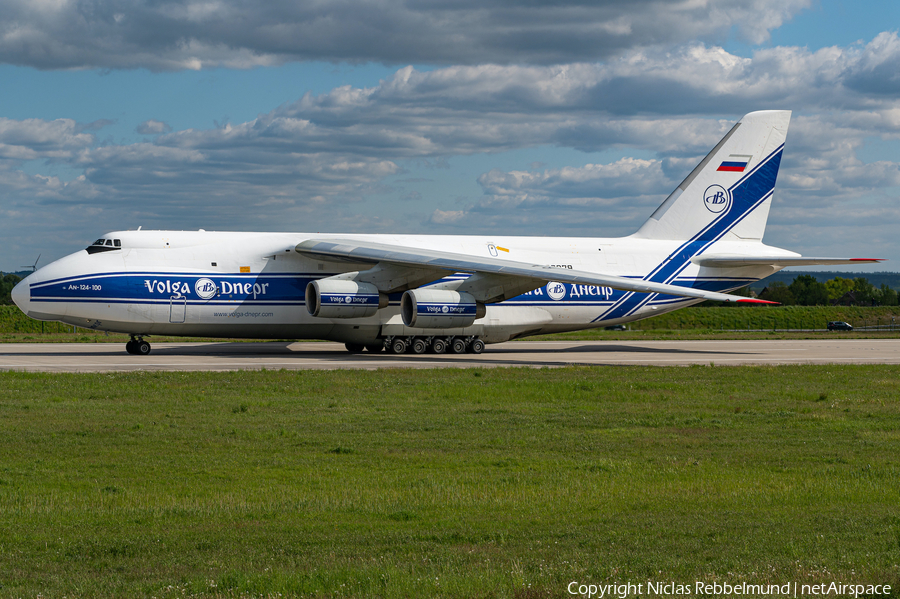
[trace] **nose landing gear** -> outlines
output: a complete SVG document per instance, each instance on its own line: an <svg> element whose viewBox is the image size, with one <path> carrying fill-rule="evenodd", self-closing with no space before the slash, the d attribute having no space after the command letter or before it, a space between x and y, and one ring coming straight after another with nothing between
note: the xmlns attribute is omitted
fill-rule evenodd
<svg viewBox="0 0 900 599"><path fill-rule="evenodd" d="M143 340L143 336L139 336L132 335L130 341L126 343L125 349L127 353L134 355L147 355L151 352L151 347L149 343Z"/></svg>

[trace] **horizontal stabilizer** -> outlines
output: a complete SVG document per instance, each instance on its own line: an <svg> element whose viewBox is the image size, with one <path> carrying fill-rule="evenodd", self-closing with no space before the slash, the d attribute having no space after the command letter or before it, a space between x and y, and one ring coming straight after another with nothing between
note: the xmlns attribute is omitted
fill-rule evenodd
<svg viewBox="0 0 900 599"><path fill-rule="evenodd" d="M790 257L782 256L760 257L732 256L717 255L699 255L692 258L693 263L703 267L733 268L747 266L770 266L782 268L792 266L831 265L873 263L881 262L885 259L861 258L833 258L811 257Z"/></svg>

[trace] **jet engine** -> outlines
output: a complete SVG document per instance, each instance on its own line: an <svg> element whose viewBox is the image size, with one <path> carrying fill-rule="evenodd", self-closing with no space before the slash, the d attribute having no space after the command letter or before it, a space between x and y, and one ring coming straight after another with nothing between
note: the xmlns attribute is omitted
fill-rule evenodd
<svg viewBox="0 0 900 599"><path fill-rule="evenodd" d="M472 325L476 319L485 315L485 309L483 304L478 304L471 294L447 290L435 290L418 288L405 292L401 298L401 314L404 324L409 327L424 328L436 328L440 329L466 327Z"/></svg>
<svg viewBox="0 0 900 599"><path fill-rule="evenodd" d="M387 305L387 297L382 298L377 288L372 284L340 279L321 279L308 283L305 292L305 299L307 310L312 316L326 318L360 318L374 315L380 307Z"/></svg>

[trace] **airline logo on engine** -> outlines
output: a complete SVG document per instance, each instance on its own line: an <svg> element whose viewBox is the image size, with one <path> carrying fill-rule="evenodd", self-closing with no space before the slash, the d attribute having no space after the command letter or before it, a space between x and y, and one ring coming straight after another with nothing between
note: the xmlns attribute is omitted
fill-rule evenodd
<svg viewBox="0 0 900 599"><path fill-rule="evenodd" d="M343 305L364 304L366 305L377 302L377 297L366 295L359 295L355 296L351 295L335 295L321 294L321 302L325 305Z"/></svg>
<svg viewBox="0 0 900 599"><path fill-rule="evenodd" d="M421 314L440 314L451 315L470 314L475 313L475 308L474 304L470 305L428 305L418 304L418 312Z"/></svg>

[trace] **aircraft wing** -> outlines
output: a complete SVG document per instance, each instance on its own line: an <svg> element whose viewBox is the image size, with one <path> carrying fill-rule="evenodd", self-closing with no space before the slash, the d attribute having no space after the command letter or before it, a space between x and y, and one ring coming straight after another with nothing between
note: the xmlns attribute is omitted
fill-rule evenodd
<svg viewBox="0 0 900 599"><path fill-rule="evenodd" d="M691 288L622 277L553 267L490 257L479 257L442 251L353 240L328 239L324 240L310 239L300 243L294 248L299 254L325 259L386 265L420 271L431 271L443 273L466 272L474 273L485 286L515 288L520 293L541 287L551 281L609 287L620 290L643 293L655 293L723 302L777 304L772 302ZM500 301L511 294L501 292L480 294L485 303Z"/></svg>
<svg viewBox="0 0 900 599"><path fill-rule="evenodd" d="M818 265L832 265L874 263L880 262L885 259L861 258L842 258L798 257L773 256L767 257L750 257L727 255L700 255L692 257L692 262L700 266L713 267L770 266L780 267Z"/></svg>

